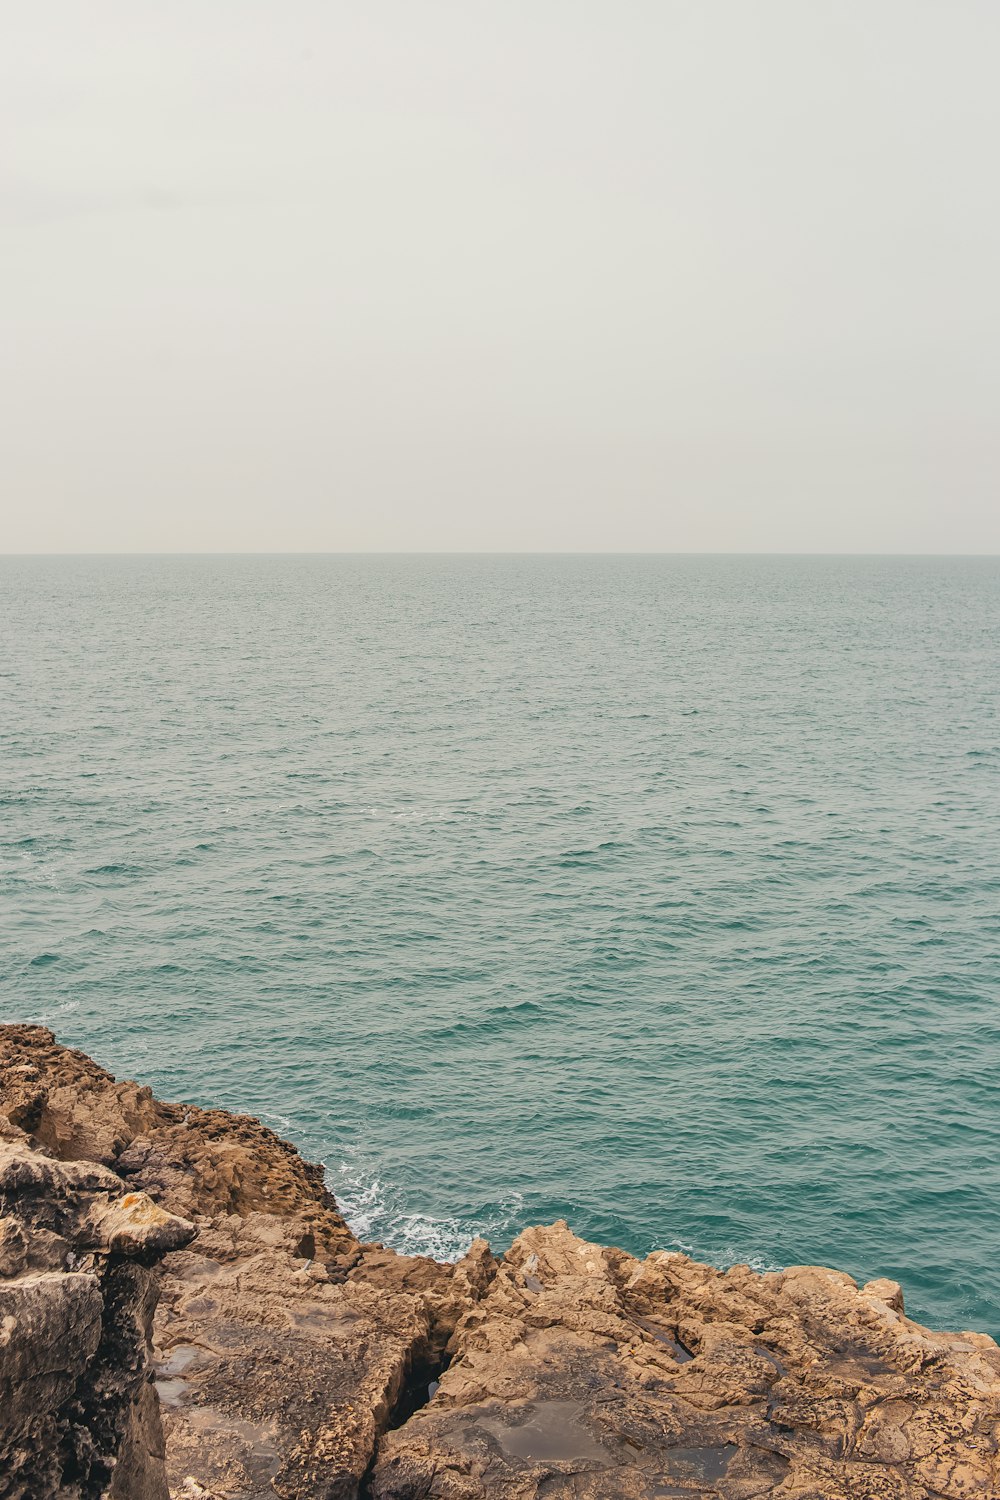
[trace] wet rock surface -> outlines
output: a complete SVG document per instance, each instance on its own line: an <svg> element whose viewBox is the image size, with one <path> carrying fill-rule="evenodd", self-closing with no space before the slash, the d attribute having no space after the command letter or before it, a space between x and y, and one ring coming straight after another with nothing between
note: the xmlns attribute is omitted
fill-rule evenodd
<svg viewBox="0 0 1000 1500"><path fill-rule="evenodd" d="M802 1267L760 1277L744 1266L722 1273L667 1252L643 1260L578 1240L563 1223L525 1231L498 1264L482 1241L453 1267L357 1242L313 1167L254 1119L156 1102L147 1088L121 1082L38 1027L0 1026L0 1179L4 1184L0 1262L0 1496L134 1496L137 1500L253 1498L419 1500L720 1496L722 1500L953 1500L1000 1495L1000 1350L986 1335L933 1333L905 1319L899 1287L885 1280L859 1287L836 1271Z"/></svg>

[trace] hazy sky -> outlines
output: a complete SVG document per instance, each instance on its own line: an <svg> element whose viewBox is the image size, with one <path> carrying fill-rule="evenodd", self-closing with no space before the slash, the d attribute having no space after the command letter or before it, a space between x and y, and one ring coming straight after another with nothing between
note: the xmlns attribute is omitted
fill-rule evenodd
<svg viewBox="0 0 1000 1500"><path fill-rule="evenodd" d="M0 551L211 550L831 550L1000 552L1000 187L1000 4L992 0L437 0L0 0Z"/></svg>

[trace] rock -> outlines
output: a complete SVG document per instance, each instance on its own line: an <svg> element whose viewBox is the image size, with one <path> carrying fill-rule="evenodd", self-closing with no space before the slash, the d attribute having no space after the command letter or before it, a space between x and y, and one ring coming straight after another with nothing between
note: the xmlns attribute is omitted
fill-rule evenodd
<svg viewBox="0 0 1000 1500"><path fill-rule="evenodd" d="M722 1500L985 1500L1000 1496L1000 1350L985 1334L937 1335L905 1318L900 1286L883 1279L859 1287L843 1273L807 1266L761 1277L742 1266L723 1273L671 1252L643 1260L580 1240L563 1223L524 1231L499 1263L481 1240L454 1266L357 1242L314 1168L257 1120L159 1102L137 1084L121 1082L38 1027L0 1029L0 1276L0 1295L20 1287L21 1321L0 1350L0 1373L14 1391L14 1371L38 1370L39 1390L0 1406L0 1453L35 1454L30 1488L0 1487L0 1497L100 1495L164 1500L161 1419L172 1500L537 1500L662 1500L714 1496ZM67 1476L62 1420L76 1445L97 1453L85 1482ZM145 1341L157 1289L155 1386L144 1379ZM102 1422L90 1389L115 1392Z"/></svg>
<svg viewBox="0 0 1000 1500"><path fill-rule="evenodd" d="M81 1052L59 1046L43 1026L0 1026L0 1112L54 1156L105 1164L174 1212L189 1218L262 1210L281 1217L315 1217L318 1231L328 1248L338 1240L350 1251L357 1245L324 1184L322 1168L303 1161L295 1149L254 1118L156 1101L149 1089L128 1081L120 1082Z"/></svg>
<svg viewBox="0 0 1000 1500"><path fill-rule="evenodd" d="M460 1322L452 1341L452 1361L429 1404L382 1441L370 1488L374 1500L415 1500L419 1496L507 1500L718 1495L730 1500L772 1495L787 1500L923 1500L1000 1494L997 1436L1000 1413L1000 1353L995 1344L928 1332L897 1312L891 1283L874 1283L860 1291L849 1277L816 1267L760 1276L744 1266L722 1273L675 1254L654 1254L644 1261L576 1239L563 1223L526 1231L513 1243L486 1295Z"/></svg>
<svg viewBox="0 0 1000 1500"><path fill-rule="evenodd" d="M456 1270L425 1263L437 1280L410 1290L405 1271L381 1281L369 1279L361 1255L356 1274L345 1274L337 1262L307 1264L301 1254L300 1225L256 1214L217 1221L190 1251L167 1261L157 1335L162 1351L161 1386L171 1471L225 1495L353 1496L371 1462L377 1441L414 1377L439 1356L456 1320L457 1304L449 1297Z"/></svg>
<svg viewBox="0 0 1000 1500"><path fill-rule="evenodd" d="M142 1194L127 1194L120 1177L96 1164L55 1161L43 1155L25 1138L0 1141L0 1496L18 1500L61 1500L68 1496L108 1495L116 1500L166 1500L167 1488L158 1411L149 1383L149 1336L157 1286L149 1266L163 1254L189 1243L195 1226L166 1213Z"/></svg>

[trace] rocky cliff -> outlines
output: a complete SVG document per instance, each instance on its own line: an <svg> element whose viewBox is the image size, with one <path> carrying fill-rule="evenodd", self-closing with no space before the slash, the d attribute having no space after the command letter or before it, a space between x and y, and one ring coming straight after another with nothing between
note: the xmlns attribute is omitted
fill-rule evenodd
<svg viewBox="0 0 1000 1500"><path fill-rule="evenodd" d="M496 1500L718 1497L722 1500L948 1500L1000 1496L1000 1350L986 1335L933 1333L905 1318L899 1286L810 1267L761 1276L742 1266L723 1273L668 1252L643 1260L577 1239L564 1224L526 1230L498 1262L482 1241L451 1266L357 1242L314 1168L255 1119L157 1102L148 1089L115 1078L38 1027L0 1026L0 1497L41 1500L108 1495L114 1500L248 1500L277 1494L285 1500Z"/></svg>

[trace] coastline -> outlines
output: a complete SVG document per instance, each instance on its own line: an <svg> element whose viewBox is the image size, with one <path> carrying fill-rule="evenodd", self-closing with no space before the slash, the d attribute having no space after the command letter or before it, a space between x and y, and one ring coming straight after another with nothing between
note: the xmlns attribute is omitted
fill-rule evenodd
<svg viewBox="0 0 1000 1500"><path fill-rule="evenodd" d="M774 1495L792 1500L954 1500L999 1494L1000 1349L987 1334L933 1332L906 1318L899 1286L810 1267L758 1274L744 1265L722 1272L670 1251L637 1258L578 1239L564 1223L524 1229L500 1259L480 1240L458 1262L444 1263L358 1241L314 1166L256 1118L157 1101L147 1087L115 1077L38 1026L0 1026L0 1153L3 1159L0 1285L6 1342L0 1345L0 1495L33 1500L107 1494L110 1500L235 1500L239 1497L506 1500L717 1495L725 1500Z"/></svg>

